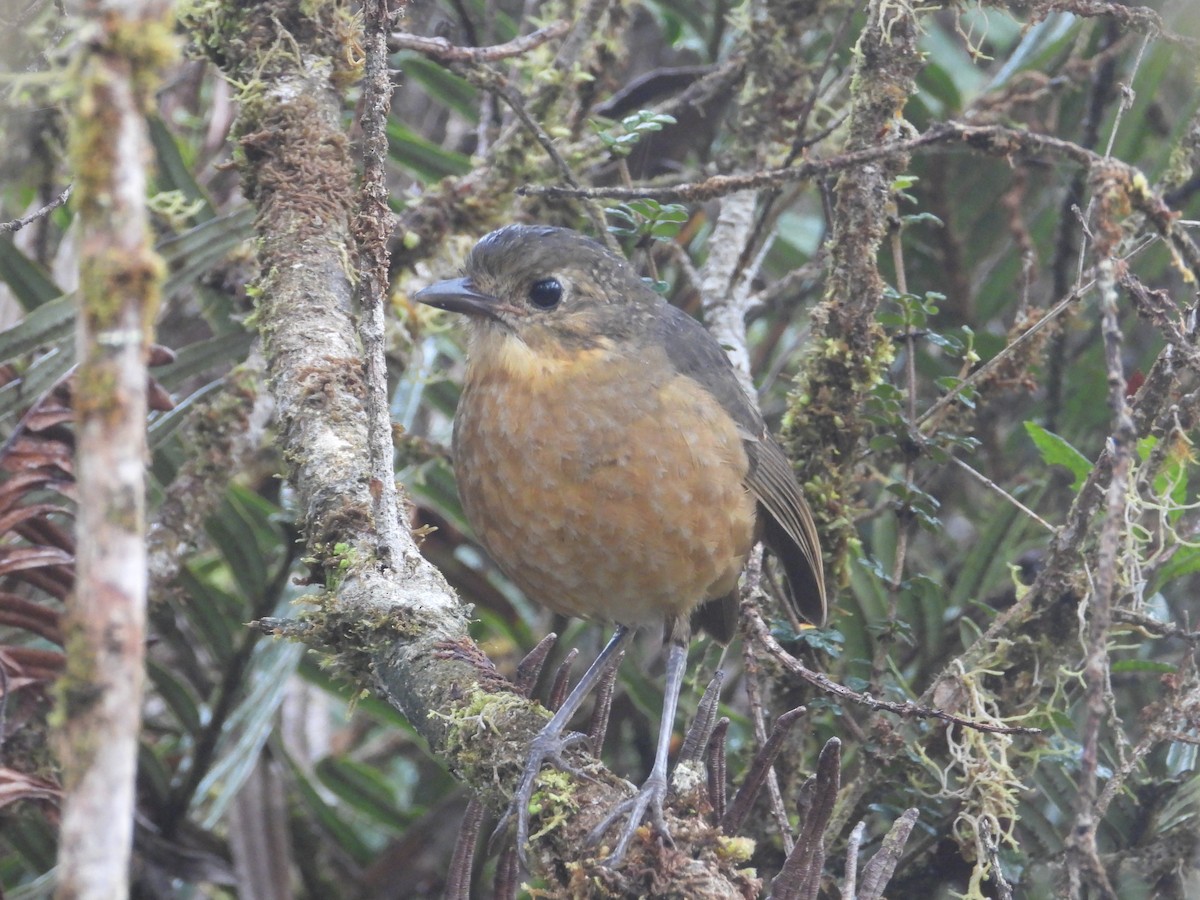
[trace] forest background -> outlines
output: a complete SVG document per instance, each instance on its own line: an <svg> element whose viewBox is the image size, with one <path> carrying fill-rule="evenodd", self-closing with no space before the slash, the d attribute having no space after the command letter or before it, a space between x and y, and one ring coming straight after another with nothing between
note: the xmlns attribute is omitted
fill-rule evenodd
<svg viewBox="0 0 1200 900"><path fill-rule="evenodd" d="M1198 897L1200 684L1197 674L1197 281L1200 276L1200 8L1191 0L1131 5L1093 0L910 4L904 0L451 0L394 5L334 2L8 2L2 7L3 136L0 158L0 434L0 884L5 895L188 897L671 896ZM476 238L508 221L561 223L614 242L671 301L702 318L755 384L764 413L789 452L819 522L835 609L825 630L791 629L750 578L717 709L700 702L720 650L699 640L678 726L681 756L710 774L679 803L674 850L644 835L618 870L600 867L584 844L589 818L648 770L661 696L658 635L648 635L621 669L606 717L605 767L541 793L528 874L518 872L511 847L483 848L541 714L519 694L559 695L573 647L585 661L605 638L597 626L552 618L524 600L476 547L456 498L446 445L465 355L457 323L410 300L417 287L454 274ZM773 731L774 773L763 783L762 746Z"/></svg>

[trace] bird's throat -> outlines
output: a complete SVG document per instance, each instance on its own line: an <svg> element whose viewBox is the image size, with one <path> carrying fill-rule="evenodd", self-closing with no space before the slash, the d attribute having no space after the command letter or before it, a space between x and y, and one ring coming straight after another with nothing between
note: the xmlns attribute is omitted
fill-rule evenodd
<svg viewBox="0 0 1200 900"><path fill-rule="evenodd" d="M584 349L569 346L560 340L537 340L539 335L534 334L523 337L509 330L497 328L480 328L472 334L469 349L469 378L506 378L532 384L545 379L553 380L579 375L611 359L613 350L605 344Z"/></svg>

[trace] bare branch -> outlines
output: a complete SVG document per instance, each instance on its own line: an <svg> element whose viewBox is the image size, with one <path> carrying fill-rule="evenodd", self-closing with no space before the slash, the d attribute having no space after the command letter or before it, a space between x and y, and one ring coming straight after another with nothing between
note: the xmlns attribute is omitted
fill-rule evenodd
<svg viewBox="0 0 1200 900"><path fill-rule="evenodd" d="M769 628L759 614L753 613L750 618L751 633L777 662L812 685L833 696L874 710L890 712L904 718L932 718L989 733L1037 735L1042 733L1042 729L1025 726L1005 726L976 721L941 710L918 705L912 702L902 703L881 700L852 690L831 680L827 676L809 669L784 650L771 634Z"/></svg>
<svg viewBox="0 0 1200 900"><path fill-rule="evenodd" d="M951 456L950 461L974 478L990 490L1000 496L1049 532L1053 533L1056 528L1008 492L964 461L955 456Z"/></svg>
<svg viewBox="0 0 1200 900"><path fill-rule="evenodd" d="M22 217L8 222L0 223L0 234L7 233L14 233L31 224L41 218L48 215L56 209L64 205L71 196L73 185L67 185L53 200L36 210Z"/></svg>
<svg viewBox="0 0 1200 900"><path fill-rule="evenodd" d="M485 63L499 61L522 55L549 41L562 36L569 30L571 23L561 20L505 43L488 47L462 47L454 45L444 38L423 36L402 32L392 33L389 45L392 50L413 50L433 59L444 62Z"/></svg>

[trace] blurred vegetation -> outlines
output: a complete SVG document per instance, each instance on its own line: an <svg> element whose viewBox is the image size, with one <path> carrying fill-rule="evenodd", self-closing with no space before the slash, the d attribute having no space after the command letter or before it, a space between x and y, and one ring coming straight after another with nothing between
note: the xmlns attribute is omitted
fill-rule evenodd
<svg viewBox="0 0 1200 900"><path fill-rule="evenodd" d="M1117 897L1200 897L1200 683L1195 672L1200 554L1194 433L1196 269L1140 211L1127 216L1113 255L1158 304L1156 316L1125 282L1119 296L1120 372L1129 404L1159 414L1140 426L1113 561L1098 540L1112 513L1070 518L1109 478L1094 471L1116 432L1097 277L1096 184L1060 154L974 148L961 141L919 149L891 185L879 265L887 287L873 323L892 350L866 391L852 453L834 461L854 494L813 500L834 547L835 609L827 630L796 634L780 621L774 634L807 665L872 698L949 707L979 720L1042 728L1038 737L991 734L873 711L782 677L762 688L770 716L802 703L810 712L778 762L783 794L794 822L796 793L829 737L842 740L842 788L830 831L823 896L836 896L851 825L866 821L862 847L871 852L906 807L921 813L888 892L894 897L1106 896L1097 881L1071 882L1090 684L1085 668L1096 572L1115 564L1114 622L1103 634L1103 711L1095 762L1101 793L1095 848ZM291 615L309 588L283 462L273 448L255 339L253 213L239 190L231 128L246 86L229 86L197 52L177 68L152 116L156 240L171 269L157 341L173 351L154 372L162 401L150 421L155 562L133 893L140 897L438 897L469 795L387 704L329 675L318 653L247 630L250 619ZM470 538L445 451L466 350L453 322L408 300L415 288L452 272L476 237L509 220L553 222L595 232L595 216L671 301L695 313L721 200L597 199L598 208L516 189L565 184L563 164L582 187L656 187L828 159L844 152L866 11L843 0L729 4L726 0L528 3L430 0L407 7L402 30L468 47L501 44L561 19L575 23L570 33L490 64L457 60L396 40L388 174L397 227L389 338L398 467L426 553L474 608L476 638L505 674L550 629L587 658L603 640L598 626L552 620L509 585ZM0 887L5 898L49 896L54 866L57 776L48 736L55 678L64 662L57 616L72 585L70 383L76 245L69 203L0 238L0 578ZM914 95L895 101L901 137L949 120L1045 133L1136 168L1187 236L1200 220L1200 10L1192 0L1159 0L1143 5L1031 1L912 8L921 58ZM749 356L764 413L785 433L807 479L824 448L804 443L805 380L814 349L808 312L827 297L836 176L761 187L746 240ZM16 220L50 203L68 183L58 91L65 48L85 37L59 5L47 2L5 7L0 220ZM662 690L653 634L621 670L605 761L635 781L649 769ZM730 779L739 781L757 745L741 639L723 658ZM1077 563L1068 584L980 646L979 639L1059 557L1051 529L1069 528ZM764 805L746 831L759 841L752 863L768 879L784 864L783 843ZM718 662L719 649L699 641L683 705L690 713ZM923 413L987 361L999 363L918 428ZM1167 352L1173 367L1151 398L1137 392ZM489 896L493 864L478 860L475 894ZM357 136L356 87L345 103L346 133ZM558 150L552 162L514 104Z"/></svg>

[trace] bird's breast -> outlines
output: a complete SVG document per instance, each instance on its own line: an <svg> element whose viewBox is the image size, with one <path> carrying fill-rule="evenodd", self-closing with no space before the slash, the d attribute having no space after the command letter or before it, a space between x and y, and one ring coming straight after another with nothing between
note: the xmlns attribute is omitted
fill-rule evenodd
<svg viewBox="0 0 1200 900"><path fill-rule="evenodd" d="M534 600L564 614L634 625L688 613L701 602L727 594L735 585L754 538L755 503L742 482L749 465L736 424L698 383L679 375L652 353L622 355L609 348L595 348L565 358L533 353L513 337L481 353L473 353L455 424L455 466L463 507L478 536L500 568Z"/></svg>

